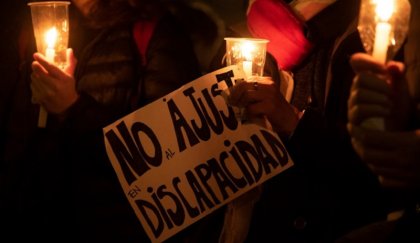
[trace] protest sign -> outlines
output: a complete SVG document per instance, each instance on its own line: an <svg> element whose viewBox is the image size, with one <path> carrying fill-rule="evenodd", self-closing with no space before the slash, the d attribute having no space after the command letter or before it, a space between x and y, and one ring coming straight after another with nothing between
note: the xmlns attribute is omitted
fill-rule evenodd
<svg viewBox="0 0 420 243"><path fill-rule="evenodd" d="M229 88L239 80L243 80L244 73L235 66L230 66L205 75L183 86L177 90L122 118L103 129L107 153L120 181L122 187L130 203L152 242L161 242L165 240L229 202L293 165L288 153L278 135L256 124L243 124L238 120L233 107L227 105L225 98Z"/></svg>

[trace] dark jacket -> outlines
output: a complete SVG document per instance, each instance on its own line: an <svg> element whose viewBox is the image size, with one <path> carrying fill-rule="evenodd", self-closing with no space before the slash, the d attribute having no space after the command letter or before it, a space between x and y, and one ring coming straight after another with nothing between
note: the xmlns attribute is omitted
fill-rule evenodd
<svg viewBox="0 0 420 243"><path fill-rule="evenodd" d="M420 3L414 0L410 0L411 8L411 19L408 32L407 41L404 46L404 60L406 67L406 76L410 91L410 95L414 102L414 113L408 125L408 129L420 129L420 72L419 68L420 62L420 42L419 44L420 36ZM410 194L405 206L405 210L403 215L400 219L396 221L394 229L386 243L409 242L420 242L420 235L418 230L420 227L420 188L416 187L413 191L409 190ZM420 158L417 158L419 163L420 162Z"/></svg>
<svg viewBox="0 0 420 243"><path fill-rule="evenodd" d="M121 187L106 153L102 133L102 128L132 111L170 92L199 76L199 68L188 36L170 14L159 20L148 46L147 53L138 53L132 34L133 23L125 24L98 31L81 52L75 74L80 98L66 113L64 119L50 114L46 129L38 129L30 124L28 131L23 132L19 129L20 123L29 123L36 124L37 110L27 111L15 111L10 127L9 142L6 147L5 160L10 167L6 179L8 188L3 188L8 194L8 201L4 205L10 217L6 222L14 232L26 232L14 236L16 240L37 239L46 242L142 242L148 240ZM146 55L147 62L145 66L140 66L140 55ZM29 119L21 120L21 114L27 112L33 116ZM20 87L27 90L28 81L22 80L25 84ZM35 108L29 104L26 108Z"/></svg>
<svg viewBox="0 0 420 243"><path fill-rule="evenodd" d="M264 192L256 208L248 239L248 242L312 242L327 243L353 229L385 217L385 210L382 199L382 193L377 179L353 151L346 129L347 115L347 102L350 86L354 75L349 64L350 55L355 52L364 51L355 26L351 24L357 19L359 1L338 1L307 22L308 36L315 45L313 51L299 67L294 70L295 87L292 104L305 112L292 136L285 143L296 165L264 184ZM348 28L353 28L347 33Z"/></svg>
<svg viewBox="0 0 420 243"><path fill-rule="evenodd" d="M2 7L0 17L0 24L2 27L0 30L0 35L3 43L0 48L0 128L0 155L3 152L6 134L6 126L7 120L10 115L11 107L11 100L18 80L20 59L19 44L20 37L23 32L20 31L24 21L22 20L26 20L25 15L23 10L27 8L25 0L18 0L16 1L10 1ZM0 170L2 172L3 162L0 156Z"/></svg>

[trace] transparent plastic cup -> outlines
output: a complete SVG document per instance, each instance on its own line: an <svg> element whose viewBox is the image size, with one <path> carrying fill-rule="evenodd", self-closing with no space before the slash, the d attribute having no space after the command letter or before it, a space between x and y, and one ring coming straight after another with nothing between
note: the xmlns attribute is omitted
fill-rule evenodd
<svg viewBox="0 0 420 243"><path fill-rule="evenodd" d="M269 41L265 39L249 38L225 38L226 44L226 61L227 65L236 65L244 70L247 80L252 76L262 76L263 74L266 57L266 48Z"/></svg>
<svg viewBox="0 0 420 243"><path fill-rule="evenodd" d="M61 68L64 68L66 64L66 51L68 47L69 33L69 22L68 7L71 3L67 1L48 1L44 2L32 2L27 4L31 10L32 22L36 43L37 51L45 55L48 60L54 63Z"/></svg>

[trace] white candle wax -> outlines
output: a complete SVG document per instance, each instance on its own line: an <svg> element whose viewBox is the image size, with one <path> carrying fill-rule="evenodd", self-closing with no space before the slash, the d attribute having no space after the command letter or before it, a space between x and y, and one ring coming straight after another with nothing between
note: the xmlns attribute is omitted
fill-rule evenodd
<svg viewBox="0 0 420 243"><path fill-rule="evenodd" d="M54 61L55 54L55 50L52 48L46 48L46 53L45 51L46 55L45 54L46 58L48 61L53 63Z"/></svg>
<svg viewBox="0 0 420 243"><path fill-rule="evenodd" d="M55 52L55 47L58 35L57 29L54 27L52 27L46 32L45 37L45 41L47 45L46 52L45 50L45 55L46 59L50 62L54 62Z"/></svg>
<svg viewBox="0 0 420 243"><path fill-rule="evenodd" d="M387 23L379 22L376 26L375 38L372 56L378 61L382 63L386 62L389 43L390 34L391 30L391 25Z"/></svg>
<svg viewBox="0 0 420 243"><path fill-rule="evenodd" d="M55 50L54 48L56 44L57 38L58 33L55 27L51 27L45 34L45 41L47 45L47 47L45 51L45 56L46 60L52 63L54 63L55 55ZM38 127L45 128L46 126L48 114L45 108L41 106L40 108L38 120Z"/></svg>
<svg viewBox="0 0 420 243"><path fill-rule="evenodd" d="M43 128L47 127L46 126L48 114L45 108L41 106L40 108L38 120L38 127Z"/></svg>
<svg viewBox="0 0 420 243"><path fill-rule="evenodd" d="M379 22L376 26L375 38L372 56L378 61L382 63L386 63L391 29L391 25L383 22ZM362 124L363 127L376 130L385 130L385 120L381 117L373 117L365 120Z"/></svg>
<svg viewBox="0 0 420 243"><path fill-rule="evenodd" d="M243 61L243 69L245 73L247 79L252 76L252 61Z"/></svg>

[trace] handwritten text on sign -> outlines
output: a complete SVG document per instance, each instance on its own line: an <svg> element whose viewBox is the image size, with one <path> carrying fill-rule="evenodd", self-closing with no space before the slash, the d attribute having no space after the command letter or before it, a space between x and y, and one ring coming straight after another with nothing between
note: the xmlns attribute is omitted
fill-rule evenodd
<svg viewBox="0 0 420 243"><path fill-rule="evenodd" d="M288 168L293 164L284 146L276 134L259 126L251 124L241 124L236 117L233 108L226 104L222 91L233 85L235 81L243 78L243 73L234 66L230 66L204 76L192 82L104 128L105 141L108 155L117 174L121 184L135 212L151 240L156 243L165 240L239 196Z"/></svg>

